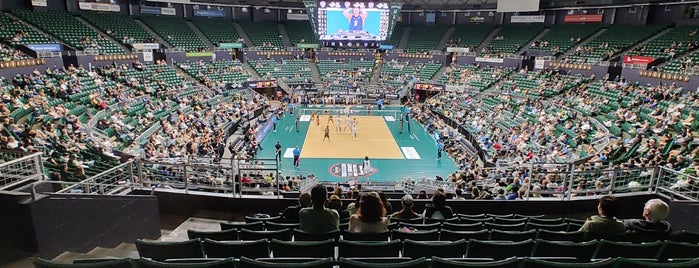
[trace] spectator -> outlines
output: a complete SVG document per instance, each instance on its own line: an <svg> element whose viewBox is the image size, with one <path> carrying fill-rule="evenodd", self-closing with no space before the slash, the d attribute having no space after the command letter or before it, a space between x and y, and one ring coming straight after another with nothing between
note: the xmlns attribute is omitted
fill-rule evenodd
<svg viewBox="0 0 699 268"><path fill-rule="evenodd" d="M312 207L301 209L299 213L300 226L299 229L309 233L323 233L335 231L338 231L339 223L339 215L337 211L324 207L327 200L327 191L325 187L319 184L311 190Z"/></svg>
<svg viewBox="0 0 699 268"><path fill-rule="evenodd" d="M617 214L620 212L620 205L617 199L612 196L605 196L601 198L600 197L597 209L599 215L590 216L580 229L580 231L586 231L593 235L600 236L606 236L625 233L626 229L623 223L616 219Z"/></svg>
<svg viewBox="0 0 699 268"><path fill-rule="evenodd" d="M643 219L630 219L622 221L627 230L628 230L646 234L669 234L671 231L671 227L670 223L666 221L669 213L669 207L667 203L659 199L652 199L647 201L643 210Z"/></svg>
<svg viewBox="0 0 699 268"><path fill-rule="evenodd" d="M446 206L446 197L444 193L440 191L435 191L432 197L432 203L427 205L423 214L423 218L428 219L426 218L435 219L449 219L453 217L453 213L452 209L448 206Z"/></svg>
<svg viewBox="0 0 699 268"><path fill-rule="evenodd" d="M332 195L331 195L327 203L327 208L336 210L339 214L341 220L350 218L349 212L346 210L342 210L342 203L341 199L338 195L334 194Z"/></svg>
<svg viewBox="0 0 699 268"><path fill-rule="evenodd" d="M402 219L411 219L420 218L421 216L413 210L413 201L414 201L412 196L408 194L407 194L402 197L401 202L402 209L400 211L396 212L391 215L391 218Z"/></svg>
<svg viewBox="0 0 699 268"><path fill-rule="evenodd" d="M298 222L299 220L299 211L304 208L310 207L311 205L311 196L308 192L300 194L300 195L298 199L298 205L288 207L283 211L282 216L286 221L291 222Z"/></svg>
<svg viewBox="0 0 699 268"><path fill-rule="evenodd" d="M357 213L351 216L349 222L349 231L361 233L376 233L387 232L388 220L386 217L386 210L377 192L370 192L362 195Z"/></svg>

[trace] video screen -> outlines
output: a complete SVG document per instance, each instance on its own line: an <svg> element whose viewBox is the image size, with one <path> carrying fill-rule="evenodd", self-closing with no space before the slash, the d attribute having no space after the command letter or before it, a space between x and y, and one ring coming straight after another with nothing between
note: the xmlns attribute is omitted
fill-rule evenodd
<svg viewBox="0 0 699 268"><path fill-rule="evenodd" d="M319 40L326 41L383 41L387 39L387 35L389 31L390 19L390 9L388 3L376 2L342 1L318 1L318 26L317 28Z"/></svg>

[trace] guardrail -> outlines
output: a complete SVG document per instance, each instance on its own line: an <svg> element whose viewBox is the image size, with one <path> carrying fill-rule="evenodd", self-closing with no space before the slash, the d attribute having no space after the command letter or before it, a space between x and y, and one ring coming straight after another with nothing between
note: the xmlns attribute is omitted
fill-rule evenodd
<svg viewBox="0 0 699 268"><path fill-rule="evenodd" d="M671 200L686 200L699 201L699 177L686 173L676 171L663 167L661 167L658 172L655 188L655 192L660 195Z"/></svg>
<svg viewBox="0 0 699 268"><path fill-rule="evenodd" d="M9 190L13 187L19 185L35 180L37 181L43 179L44 173L43 166L42 153L36 153L25 155L10 153L3 151L3 158L8 157L8 159L15 158L1 164L0 165L0 190Z"/></svg>

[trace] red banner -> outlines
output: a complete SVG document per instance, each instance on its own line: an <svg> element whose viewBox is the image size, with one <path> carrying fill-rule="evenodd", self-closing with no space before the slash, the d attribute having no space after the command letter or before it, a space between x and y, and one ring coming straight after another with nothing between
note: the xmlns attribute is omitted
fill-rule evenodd
<svg viewBox="0 0 699 268"><path fill-rule="evenodd" d="M593 15L566 15L564 18L564 22L567 23L586 23L603 22L603 15L601 14L595 14Z"/></svg>
<svg viewBox="0 0 699 268"><path fill-rule="evenodd" d="M623 59L623 63L638 64L648 64L654 61L656 59L652 57L642 56L624 56Z"/></svg>

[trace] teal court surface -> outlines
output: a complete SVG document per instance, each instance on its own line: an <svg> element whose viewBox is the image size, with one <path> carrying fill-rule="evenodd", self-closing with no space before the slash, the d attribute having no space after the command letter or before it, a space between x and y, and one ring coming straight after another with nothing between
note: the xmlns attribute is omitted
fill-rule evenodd
<svg viewBox="0 0 699 268"><path fill-rule="evenodd" d="M270 131L261 143L263 150L259 151L257 158L264 159L273 159L275 155L274 146L278 140L282 147L282 160L279 168L284 176L315 174L321 181L333 181L342 182L356 180L365 180L366 175L363 169L364 156L368 156L371 162L372 169L368 172L370 180L387 182L396 181L406 178L417 178L428 177L433 178L437 175L444 177L458 169L453 160L444 154L441 160L437 160L436 140L421 125L411 119L409 133L407 123L403 123L403 134L400 133L400 122L402 107L385 107L381 112L374 106L370 115L365 106L352 106L349 112L350 121L357 120L357 138L352 137L350 128L345 128L348 109L344 106L315 106L311 105L306 108L297 107L293 116L285 110L285 116L279 119L276 132ZM301 150L300 167L293 167L293 149L297 145ZM320 121L309 122L312 111L321 114ZM330 128L330 141L323 141L325 126ZM295 118L299 116L299 132L295 131ZM336 130L338 117L341 121L341 130ZM334 121L328 120L331 114Z"/></svg>

